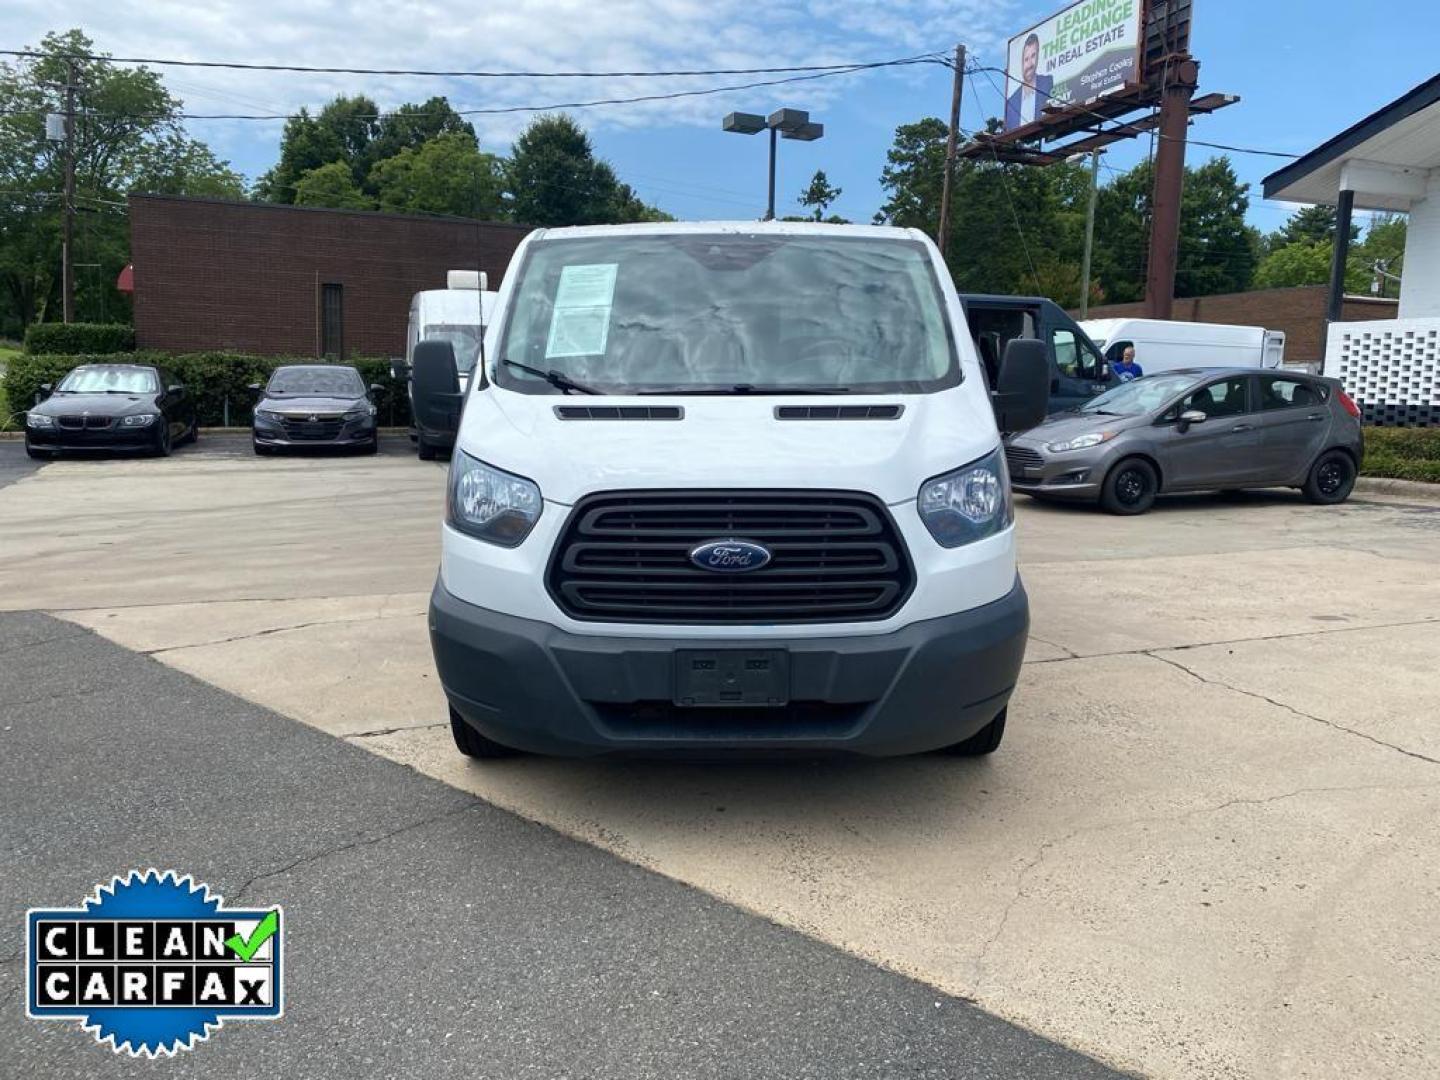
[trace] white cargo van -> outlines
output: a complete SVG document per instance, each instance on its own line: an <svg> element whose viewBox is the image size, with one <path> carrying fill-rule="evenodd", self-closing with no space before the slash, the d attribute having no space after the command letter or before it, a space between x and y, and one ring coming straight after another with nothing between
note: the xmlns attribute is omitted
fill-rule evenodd
<svg viewBox="0 0 1440 1080"><path fill-rule="evenodd" d="M1136 351L1135 359L1146 374L1189 368L1210 367L1276 368L1282 366L1285 340L1284 332L1267 330L1261 327L1133 318L1109 318L1083 321L1079 324L1090 338L1099 346L1110 363L1118 361L1126 345L1133 345Z"/></svg>
<svg viewBox="0 0 1440 1080"><path fill-rule="evenodd" d="M411 301L406 338L405 373L412 363L415 345L422 340L445 340L452 345L462 386L466 384L479 358L483 326L489 321L497 294L487 290L486 274L476 271L450 270L447 276L447 289L417 292ZM459 411L444 409L424 417L415 411L412 395L412 411L418 455L424 459L432 459L437 452L453 445Z"/></svg>
<svg viewBox="0 0 1440 1080"><path fill-rule="evenodd" d="M1028 603L1017 573L1011 493L998 429L1025 430L1046 415L1050 368L1042 341L1008 343L991 394L950 276L933 243L917 230L779 222L604 226L532 231L515 253L486 336L484 371L470 381L450 471L440 567L429 610L430 637L457 747L467 755L838 751L885 756L936 750L982 755L998 747L1027 641ZM416 398L454 396L459 386L449 342L421 341L414 350Z"/></svg>

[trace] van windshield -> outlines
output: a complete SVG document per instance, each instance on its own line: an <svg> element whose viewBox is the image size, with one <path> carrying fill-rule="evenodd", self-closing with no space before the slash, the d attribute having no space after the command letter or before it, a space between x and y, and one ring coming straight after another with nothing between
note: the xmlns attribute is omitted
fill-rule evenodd
<svg viewBox="0 0 1440 1080"><path fill-rule="evenodd" d="M421 336L422 340L438 340L447 341L452 345L458 369L462 372L470 372L474 367L480 354L480 328L474 325L437 323L425 325Z"/></svg>
<svg viewBox="0 0 1440 1080"><path fill-rule="evenodd" d="M924 244L915 241L859 237L716 233L627 235L539 240L529 249L508 315L494 375L497 384L528 393L559 393L565 380L545 380L516 366L557 374L600 393L731 393L840 392L926 393L957 384L960 378L938 288Z"/></svg>

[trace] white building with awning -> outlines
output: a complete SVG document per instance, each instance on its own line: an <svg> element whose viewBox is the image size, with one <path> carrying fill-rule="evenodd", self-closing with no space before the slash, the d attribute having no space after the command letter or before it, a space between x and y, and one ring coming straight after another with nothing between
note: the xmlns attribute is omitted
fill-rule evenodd
<svg viewBox="0 0 1440 1080"><path fill-rule="evenodd" d="M1332 263L1328 312L1330 321L1324 365L1325 374L1340 378L1364 409L1367 423L1404 425L1440 425L1440 78L1438 74L1268 177L1264 181L1265 198L1307 204L1334 205L1337 209L1337 230ZM1355 209L1404 212L1409 216L1397 320L1339 323L1352 214Z"/></svg>

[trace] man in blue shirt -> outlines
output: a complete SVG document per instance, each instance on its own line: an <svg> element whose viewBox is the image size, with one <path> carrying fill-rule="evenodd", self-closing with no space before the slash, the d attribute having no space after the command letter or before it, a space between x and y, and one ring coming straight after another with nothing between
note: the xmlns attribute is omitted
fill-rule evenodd
<svg viewBox="0 0 1440 1080"><path fill-rule="evenodd" d="M1121 360L1114 365L1114 373L1120 382L1128 382L1143 376L1144 372L1141 366L1135 362L1135 348L1128 345L1123 350Z"/></svg>

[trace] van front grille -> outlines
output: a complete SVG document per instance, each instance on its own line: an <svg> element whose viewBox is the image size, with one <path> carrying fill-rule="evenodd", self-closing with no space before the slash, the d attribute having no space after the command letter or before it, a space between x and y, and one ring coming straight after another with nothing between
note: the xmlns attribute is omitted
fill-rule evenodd
<svg viewBox="0 0 1440 1080"><path fill-rule="evenodd" d="M572 511L553 554L546 581L554 601L571 617L591 621L697 624L767 624L878 620L893 614L907 598L915 579L902 538L882 502L857 492L763 491L645 491L608 493L584 498ZM728 538L763 544L773 559L758 570L721 574L695 566L689 555L699 545Z"/></svg>

